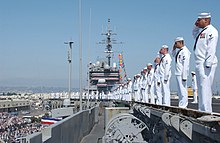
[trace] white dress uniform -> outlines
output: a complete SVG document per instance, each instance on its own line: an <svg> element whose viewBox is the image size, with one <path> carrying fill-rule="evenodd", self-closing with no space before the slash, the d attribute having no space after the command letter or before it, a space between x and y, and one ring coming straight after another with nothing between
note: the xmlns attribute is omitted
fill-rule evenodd
<svg viewBox="0 0 220 143"><path fill-rule="evenodd" d="M155 96L156 104L161 105L162 105L162 99L161 86L161 82L159 72L160 66L159 68L159 63L157 63L155 64L154 77L154 87L156 98ZM159 85L157 84L160 83Z"/></svg>
<svg viewBox="0 0 220 143"><path fill-rule="evenodd" d="M120 87L118 87L117 90L117 100L120 100Z"/></svg>
<svg viewBox="0 0 220 143"><path fill-rule="evenodd" d="M147 78L146 74L143 74L140 81L141 81L140 84L141 91L140 89L141 95L141 99L144 103L148 103L148 95L146 93L147 88L146 90L147 82Z"/></svg>
<svg viewBox="0 0 220 143"><path fill-rule="evenodd" d="M169 53L168 53L164 55L163 55L161 59L160 66L160 71L159 69L161 81L162 90L163 100L163 104L169 106L170 106L171 95L170 94L170 86L171 70L171 61L172 61L171 57ZM166 80L167 82L164 81Z"/></svg>
<svg viewBox="0 0 220 143"><path fill-rule="evenodd" d="M119 100L122 100L123 98L123 89L122 84L119 89Z"/></svg>
<svg viewBox="0 0 220 143"><path fill-rule="evenodd" d="M178 90L179 102L179 107L184 108L186 108L188 105L188 99L187 82L187 78L189 74L189 69L190 55L191 53L186 46L184 46L180 49L175 49L177 50L173 51L173 55L175 59L175 72L177 83ZM186 81L183 81L184 80Z"/></svg>
<svg viewBox="0 0 220 143"><path fill-rule="evenodd" d="M124 86L124 91L125 101L128 101L128 87L127 82Z"/></svg>
<svg viewBox="0 0 220 143"><path fill-rule="evenodd" d="M132 101L132 83L131 80L128 84L127 91L128 89L128 101Z"/></svg>
<svg viewBox="0 0 220 143"><path fill-rule="evenodd" d="M154 89L154 79L153 81L154 75L154 69L153 68L148 72L147 77L147 81L148 89L147 89L149 94L148 94L150 98L150 102L151 104L155 104L155 100Z"/></svg>
<svg viewBox="0 0 220 143"><path fill-rule="evenodd" d="M134 82L134 89L135 97L135 101L140 101L140 96L141 98L140 91L140 77L137 77Z"/></svg>
<svg viewBox="0 0 220 143"><path fill-rule="evenodd" d="M197 103L199 101L197 100L198 94L197 96L198 92L197 94L198 90L196 77L195 73L193 76L192 74L192 82L193 96L194 100L193 103Z"/></svg>
<svg viewBox="0 0 220 143"><path fill-rule="evenodd" d="M196 67L197 82L198 88L199 108L199 110L203 111L212 112L212 89L211 89L213 82L214 76L218 61L216 55L216 50L218 39L218 32L212 25L208 25L208 26L204 28L203 28L201 32L198 27L194 27L193 31L193 35L196 40L195 43L194 47L194 51ZM211 17L210 14L206 13L201 13L198 18L206 18Z"/></svg>
<svg viewBox="0 0 220 143"><path fill-rule="evenodd" d="M133 86L134 94L134 100L137 101L138 101L138 82L136 77L134 80Z"/></svg>

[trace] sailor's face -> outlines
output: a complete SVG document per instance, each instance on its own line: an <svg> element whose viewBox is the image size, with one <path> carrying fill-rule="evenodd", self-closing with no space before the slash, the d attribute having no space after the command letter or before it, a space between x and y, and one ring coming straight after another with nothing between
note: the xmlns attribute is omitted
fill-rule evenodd
<svg viewBox="0 0 220 143"><path fill-rule="evenodd" d="M175 43L175 47L178 48L179 48L183 47L182 42L178 41L176 42Z"/></svg>
<svg viewBox="0 0 220 143"><path fill-rule="evenodd" d="M162 54L163 54L164 49L162 49L164 48L160 49L159 53Z"/></svg>
<svg viewBox="0 0 220 143"><path fill-rule="evenodd" d="M197 25L200 29L201 28L205 27L206 21L206 19L204 18L198 18L196 22L196 27Z"/></svg>
<svg viewBox="0 0 220 143"><path fill-rule="evenodd" d="M150 70L152 69L152 66L147 66L147 69Z"/></svg>
<svg viewBox="0 0 220 143"><path fill-rule="evenodd" d="M155 63L160 63L160 58L156 58Z"/></svg>

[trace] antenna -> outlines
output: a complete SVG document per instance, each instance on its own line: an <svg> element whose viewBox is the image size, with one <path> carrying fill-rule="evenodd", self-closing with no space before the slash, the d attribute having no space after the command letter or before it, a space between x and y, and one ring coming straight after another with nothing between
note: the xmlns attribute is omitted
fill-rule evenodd
<svg viewBox="0 0 220 143"><path fill-rule="evenodd" d="M67 41L69 42L65 42L63 43L69 45L68 52L68 58L67 58L69 65L69 83L68 87L69 85L68 92L68 100L67 98L65 102L64 102L66 107L68 107L69 104L70 106L70 102L71 90L71 86L72 72L72 44L75 42L71 41Z"/></svg>
<svg viewBox="0 0 220 143"><path fill-rule="evenodd" d="M112 39L111 36L113 35L117 35L116 33L112 33L110 22L110 18L109 17L108 22L107 33L103 33L101 34L106 36L106 40L102 40L101 42L98 42L98 44L104 44L106 45L105 52L107 54L106 58L108 59L108 64L110 67L111 63L112 55L113 53L112 48L112 44L122 44L122 42L116 42L116 40Z"/></svg>

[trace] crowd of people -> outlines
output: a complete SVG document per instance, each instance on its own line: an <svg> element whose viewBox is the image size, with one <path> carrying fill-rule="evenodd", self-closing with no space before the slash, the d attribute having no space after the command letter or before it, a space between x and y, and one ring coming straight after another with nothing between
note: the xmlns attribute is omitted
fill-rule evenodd
<svg viewBox="0 0 220 143"><path fill-rule="evenodd" d="M166 45L162 45L158 53L159 53L154 60L154 64L148 63L146 67L139 73L135 75L133 81L129 78L127 83L121 85L111 93L113 98L120 99L128 101L135 100L135 101L170 106L171 104L170 86L171 70L171 62L175 62L175 73L177 85L179 101L179 107L183 108L187 108L188 104L188 100L187 81L189 74L189 70L191 51L185 46L184 37L176 37L171 52L169 50L170 48ZM198 103L198 109L201 111L212 112L212 86L216 68L218 61L216 55L216 50L218 38L218 32L211 24L211 17L210 13L199 13L195 26L192 33L195 40L193 50L195 58L195 72L193 71L191 72L192 76L192 81L193 95L194 99L193 103Z"/></svg>
<svg viewBox="0 0 220 143"><path fill-rule="evenodd" d="M39 132L44 128L41 124L37 123L32 123L28 118L27 120L17 116L9 114L10 113L3 112L1 113L0 114L0 142L3 141L6 143L19 143L21 138L33 133L38 132Z"/></svg>

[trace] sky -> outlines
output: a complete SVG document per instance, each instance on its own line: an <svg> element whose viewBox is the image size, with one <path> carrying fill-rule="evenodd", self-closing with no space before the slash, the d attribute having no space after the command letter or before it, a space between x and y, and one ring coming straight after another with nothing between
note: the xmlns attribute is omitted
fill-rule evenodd
<svg viewBox="0 0 220 143"><path fill-rule="evenodd" d="M27 86L64 87L68 87L68 70L67 53L68 47L63 43L70 40L74 41L73 48L73 88L79 88L79 26L79 0L6 0L0 0L0 86ZM83 85L86 86L86 80L88 57L88 47L90 47L90 61L95 62L97 58L106 56L103 53L105 46L95 44L105 38L100 34L106 30L108 17L110 18L112 29L118 34L114 38L123 43L122 45L114 45L113 48L116 54L123 51L126 69L128 76L132 77L145 67L147 63L152 62L160 48L165 43L171 48L177 36L184 36L185 43L192 53L191 55L190 70L194 70L194 55L192 50L194 42L192 35L192 29L199 12L210 12L212 16L212 23L219 31L220 27L220 8L219 10L220 0L214 0L210 1L204 0L184 0L186 1L171 0L82 0L82 27ZM220 89L220 69L218 66L214 82L214 90ZM176 85L174 70L174 60L172 66L171 90L176 90ZM91 8L91 32L89 35L90 12ZM217 50L217 57L220 57L219 44ZM118 62L117 56L114 60ZM189 78L189 84L191 83Z"/></svg>

